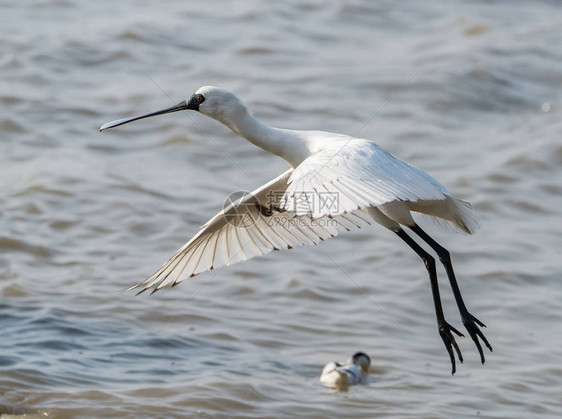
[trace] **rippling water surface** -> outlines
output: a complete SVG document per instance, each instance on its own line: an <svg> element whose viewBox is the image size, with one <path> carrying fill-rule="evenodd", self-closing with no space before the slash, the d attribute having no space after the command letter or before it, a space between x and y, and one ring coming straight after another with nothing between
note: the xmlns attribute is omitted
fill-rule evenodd
<svg viewBox="0 0 562 419"><path fill-rule="evenodd" d="M187 2L40 0L1 3L0 121L0 416L50 417L356 417L479 417L502 418L559 417L562 391L561 239L562 175L562 49L562 11L556 2L453 2L449 4L355 0L329 2L299 0L281 2L239 1ZM206 83L236 91L260 119L273 126L334 131L369 138L440 179L456 196L471 201L481 214L481 231L471 237L427 227L451 251L469 309L489 326L485 331L495 349L482 367L470 338L458 339L466 359L452 378L448 357L437 333L427 276L421 261L389 231L373 226L309 248L280 252L204 275L151 296L119 292L150 274L220 208L228 193L255 188L285 170L287 164L245 142L214 121L197 114L163 116L100 134L97 128L106 121L159 109L181 100ZM359 349L372 355L375 370L367 385L334 394L317 381L323 364L345 358ZM445 280L441 284L446 316L456 327L462 327Z"/></svg>

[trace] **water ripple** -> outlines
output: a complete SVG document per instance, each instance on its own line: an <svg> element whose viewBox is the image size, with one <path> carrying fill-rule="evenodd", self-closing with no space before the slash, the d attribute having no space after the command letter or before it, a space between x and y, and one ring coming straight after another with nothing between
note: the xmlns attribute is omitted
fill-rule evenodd
<svg viewBox="0 0 562 419"><path fill-rule="evenodd" d="M0 133L0 298L0 417L199 417L228 418L355 417L558 417L562 378L560 300L560 210L562 203L561 91L558 11L553 2L515 3L394 4L361 0L326 4L314 1L264 2L177 2L136 4L129 0L110 3L37 0L31 6L15 1L2 5L3 38ZM457 339L466 360L451 378L448 358L438 334L426 272L420 260L389 232L374 225L309 248L273 254L196 278L150 297L119 292L149 275L218 211L231 191L254 188L286 169L285 163L239 139L227 129L200 115L167 115L99 134L98 127L108 120L158 109L182 99L202 84L221 85L237 92L261 120L274 126L335 131L372 139L435 176L456 196L471 201L480 214L482 227L476 236L462 236L427 228L452 254L460 286L471 311L484 322L495 350L482 367L470 338ZM334 394L317 382L324 364L346 358L358 349L372 354L374 369L367 384ZM446 318L456 327L463 328L441 266L438 270Z"/></svg>

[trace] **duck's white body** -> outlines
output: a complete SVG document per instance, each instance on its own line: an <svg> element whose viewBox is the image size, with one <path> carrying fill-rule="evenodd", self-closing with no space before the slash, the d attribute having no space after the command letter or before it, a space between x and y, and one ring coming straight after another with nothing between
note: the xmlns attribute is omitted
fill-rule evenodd
<svg viewBox="0 0 562 419"><path fill-rule="evenodd" d="M342 389L361 383L365 383L370 367L370 359L366 354L358 352L354 355L345 363L330 362L324 367L319 380L325 385L329 387Z"/></svg>
<svg viewBox="0 0 562 419"><path fill-rule="evenodd" d="M428 268L436 302L438 323L444 330L442 336L451 355L452 347L457 348L450 331L458 332L444 321L438 294L432 258L403 231L402 226L410 228L432 247L447 265L448 253L424 233L414 221L410 212L422 213L455 227L466 233L473 233L478 225L475 215L468 203L455 198L438 182L428 174L389 153L371 141L323 131L302 131L274 128L261 123L232 92L212 86L203 86L189 99L173 107L138 117L111 122L101 126L103 130L147 117L188 109L195 110L219 121L252 143L286 160L291 167L276 178L228 206L205 224L199 232L173 255L157 272L134 287L141 287L141 292L152 288L154 292L167 285L175 285L202 272L229 265L277 250L312 244L337 235L340 231L353 229L369 223L373 220L396 233L423 258ZM451 267L447 272L464 321L472 327L474 320L462 302ZM475 324L470 332L473 340L476 333L491 348ZM231 222L242 213L253 222Z"/></svg>

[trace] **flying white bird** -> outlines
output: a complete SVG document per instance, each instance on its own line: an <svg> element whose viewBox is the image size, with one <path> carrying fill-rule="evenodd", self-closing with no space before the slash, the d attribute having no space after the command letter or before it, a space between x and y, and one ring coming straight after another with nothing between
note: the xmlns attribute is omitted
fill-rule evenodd
<svg viewBox="0 0 562 419"><path fill-rule="evenodd" d="M394 232L421 257L429 274L439 333L450 356L453 375L456 369L453 347L462 363L463 357L452 332L460 336L465 336L445 321L440 298L434 257L424 250L402 227L407 227L435 251L445 268L463 323L478 349L482 364L485 360L479 337L492 352L491 346L478 326L486 326L469 312L461 296L448 251L436 242L415 223L410 212L422 213L471 235L478 228L478 222L470 204L453 197L439 182L423 171L392 155L373 142L345 135L321 131L301 131L269 127L257 120L239 98L229 91L211 86L203 86L188 99L166 109L136 117L122 119L104 124L101 131L144 118L184 110L194 110L217 120L248 141L286 160L292 167L273 180L236 200L210 220L154 274L130 289L140 287L142 292L151 288L154 292L169 284L173 286L202 272L242 261L280 249L312 244L337 235L339 231L359 227L373 220Z"/></svg>

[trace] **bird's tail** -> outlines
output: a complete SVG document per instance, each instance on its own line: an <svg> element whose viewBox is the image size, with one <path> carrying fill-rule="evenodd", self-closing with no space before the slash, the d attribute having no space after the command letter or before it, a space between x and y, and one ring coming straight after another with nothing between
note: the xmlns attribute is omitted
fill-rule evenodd
<svg viewBox="0 0 562 419"><path fill-rule="evenodd" d="M456 215L453 221L452 221L458 229L465 233L469 234L473 234L477 231L480 226L478 220L478 215L470 203L456 198L450 197L449 199L453 202L456 208Z"/></svg>
<svg viewBox="0 0 562 419"><path fill-rule="evenodd" d="M478 217L477 213L468 202L447 195L445 200L433 201L421 201L409 203L410 209L429 219L440 227L453 231L458 231L467 234L473 234L479 229Z"/></svg>

